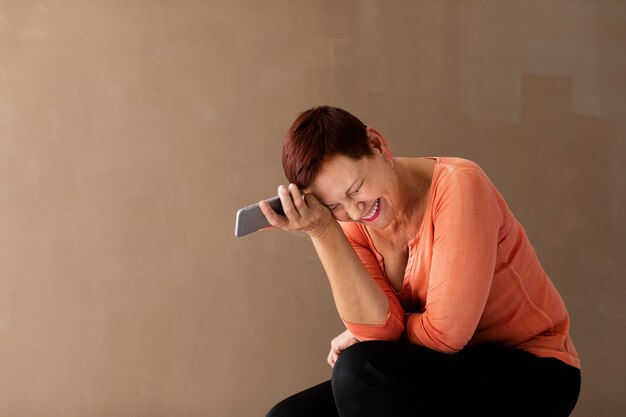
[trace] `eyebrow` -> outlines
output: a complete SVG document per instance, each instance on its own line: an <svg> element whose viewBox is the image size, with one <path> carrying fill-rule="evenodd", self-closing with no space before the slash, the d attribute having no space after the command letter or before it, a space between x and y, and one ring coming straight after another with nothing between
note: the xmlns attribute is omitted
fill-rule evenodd
<svg viewBox="0 0 626 417"><path fill-rule="evenodd" d="M357 178L351 186L350 186L346 192L346 195L348 195L352 193L353 192L352 189L361 179L362 178Z"/></svg>

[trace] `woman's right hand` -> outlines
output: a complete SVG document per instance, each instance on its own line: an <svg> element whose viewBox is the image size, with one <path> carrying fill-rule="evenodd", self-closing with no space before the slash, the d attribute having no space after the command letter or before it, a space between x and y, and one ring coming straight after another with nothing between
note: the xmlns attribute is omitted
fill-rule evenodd
<svg viewBox="0 0 626 417"><path fill-rule="evenodd" d="M282 185L278 186L278 195L280 198L284 215L280 215L273 210L267 201L260 201L259 206L271 226L265 229L276 228L280 228L287 231L302 231L313 237L321 235L335 220L329 209L325 206L312 194L302 194L301 190L294 184L289 184L288 188Z"/></svg>
<svg viewBox="0 0 626 417"><path fill-rule="evenodd" d="M331 341L331 348L328 356L327 361L332 368L342 352L349 347L361 341L357 340L347 328L345 331L336 337Z"/></svg>

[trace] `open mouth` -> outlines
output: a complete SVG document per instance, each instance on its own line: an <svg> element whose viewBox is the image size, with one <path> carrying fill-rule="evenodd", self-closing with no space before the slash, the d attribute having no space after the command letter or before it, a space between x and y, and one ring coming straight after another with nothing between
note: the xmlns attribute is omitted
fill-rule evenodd
<svg viewBox="0 0 626 417"><path fill-rule="evenodd" d="M380 213L380 198L377 198L372 207L368 213L360 219L366 222L370 222L376 219Z"/></svg>

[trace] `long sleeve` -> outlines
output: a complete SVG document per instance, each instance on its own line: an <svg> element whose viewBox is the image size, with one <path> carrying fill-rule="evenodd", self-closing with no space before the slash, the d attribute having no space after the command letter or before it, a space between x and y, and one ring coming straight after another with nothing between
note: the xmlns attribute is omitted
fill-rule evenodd
<svg viewBox="0 0 626 417"><path fill-rule="evenodd" d="M441 352L454 353L469 345L489 343L518 347L541 357L555 357L575 367L580 367L580 361L569 333L569 316L563 300L545 272L524 230L493 183L477 164L466 159L445 157L438 158L429 194L429 200L419 233L409 244L409 256L401 292L396 292L389 286L384 271L384 259L377 251L364 226L356 223L340 224L353 248L371 276L383 290L390 302L386 321L377 327L343 321L359 340L396 340L404 333L410 342ZM408 315L405 323L405 310Z"/></svg>
<svg viewBox="0 0 626 417"><path fill-rule="evenodd" d="M368 272L385 293L389 303L389 311L384 322L378 326L354 323L343 320L345 325L358 340L395 340L399 339L404 331L404 311L399 302L394 292L389 286L380 266L375 254L371 250L368 245L365 237L355 224L343 223L341 225L349 241L359 257Z"/></svg>
<svg viewBox="0 0 626 417"><path fill-rule="evenodd" d="M407 336L411 342L442 352L453 353L463 348L472 337L479 323L489 296L496 262L499 229L502 222L502 216L494 186L478 167L469 166L444 173L448 176L434 191L432 222L433 231L432 254L428 283L427 299L423 311L411 314L407 321Z"/></svg>

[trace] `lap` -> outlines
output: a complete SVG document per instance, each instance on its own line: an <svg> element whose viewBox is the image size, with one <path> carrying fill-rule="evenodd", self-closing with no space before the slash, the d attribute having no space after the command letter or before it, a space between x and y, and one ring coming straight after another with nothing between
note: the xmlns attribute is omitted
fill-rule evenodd
<svg viewBox="0 0 626 417"><path fill-rule="evenodd" d="M580 371L554 358L541 358L522 350L511 347L492 346L469 347L455 354L445 354L421 346L399 342L371 341L355 344L341 354L333 371L333 381L334 385L354 386L353 380L366 380L369 386L375 378L379 380L381 389L388 389L394 394L399 394L397 402L405 401L407 405L419 403L442 404L456 412L460 410L466 412L473 409L479 414L514 415L519 409L521 414L530 412L534 415L543 415L536 410L551 407L554 411L551 415L568 415L576 402L580 388Z"/></svg>
<svg viewBox="0 0 626 417"><path fill-rule="evenodd" d="M345 350L340 356L333 370L332 380L324 382L294 395L280 402L268 413L267 417L338 417L337 404L342 412L356 404L363 409L348 415L365 415L362 410L372 411L377 407L390 413L389 404L397 404L397 415L414 415L416 405L421 405L420 415L456 415L459 410L464 414L471 412L478 415L515 415L519 414L542 415L551 404L553 411L548 414L567 416L575 404L580 386L580 374L578 370L552 358L539 358L527 352L508 347L495 347L467 348L454 355L446 354L415 345L399 342L370 341L358 343Z"/></svg>

